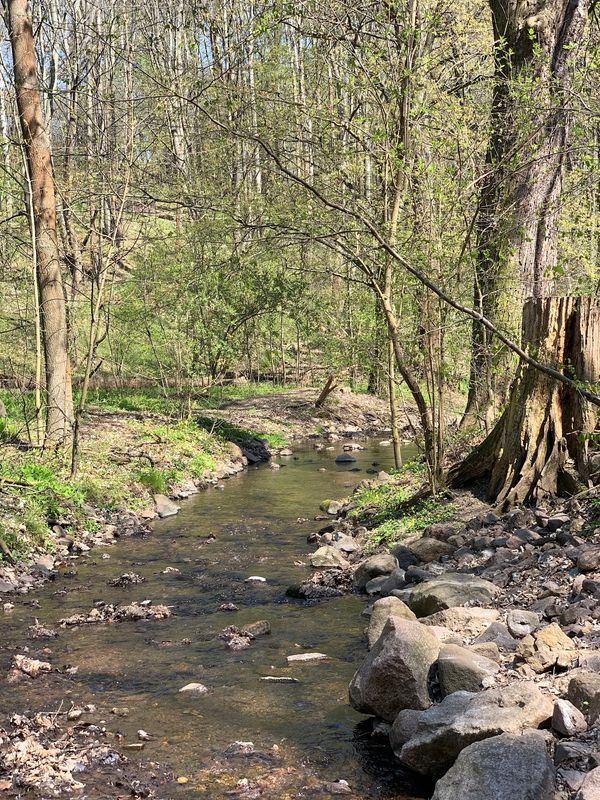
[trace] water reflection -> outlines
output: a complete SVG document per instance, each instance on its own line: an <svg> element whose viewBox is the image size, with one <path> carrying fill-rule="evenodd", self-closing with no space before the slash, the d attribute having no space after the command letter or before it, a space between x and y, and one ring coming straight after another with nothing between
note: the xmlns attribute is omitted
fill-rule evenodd
<svg viewBox="0 0 600 800"><path fill-rule="evenodd" d="M268 797L299 796L305 789L318 797L322 784L344 778L361 798L414 796L382 740L366 734L367 727L347 703L347 684L365 654L363 599L349 596L315 604L286 598L286 587L300 582L309 573L307 535L326 523L313 520L324 498L344 497L374 463L381 469L391 468L392 450L371 443L349 464L334 463L342 448L318 451L302 446L280 471L258 466L227 482L225 491L209 490L185 504L179 516L159 523L150 537L128 540L108 549L104 560L99 552L76 564L76 576L62 575L39 593L39 610L19 600L12 616L3 620L4 643L0 652L0 669L8 669L11 643L23 643L27 627L36 619L54 628L60 618L89 610L97 600L120 603L150 599L172 606L173 617L159 622L130 622L61 630L58 640L30 642L33 657L48 645L52 664L77 667L75 675L54 675L23 685L0 688L0 711L46 710L63 705L94 703L98 711L93 719L122 734L125 742L134 742L140 727L154 736L142 752L145 758L172 765L176 774L190 775L190 783L176 793L192 798L223 799L242 777L261 779ZM273 633L255 640L249 650L228 651L217 634L229 624L241 625L268 619ZM253 742L257 751L276 761L267 780L264 759L224 758L226 746L237 740ZM327 653L329 661L288 666L287 655L311 650ZM147 580L140 585L111 587L108 582L133 569ZM196 698L178 692L188 682L200 682L209 688L208 694ZM294 677L298 683L262 682L265 676ZM266 583L244 583L249 575L264 576ZM117 718L111 709L128 708L128 714ZM225 604L237 605L235 614L220 608Z"/></svg>

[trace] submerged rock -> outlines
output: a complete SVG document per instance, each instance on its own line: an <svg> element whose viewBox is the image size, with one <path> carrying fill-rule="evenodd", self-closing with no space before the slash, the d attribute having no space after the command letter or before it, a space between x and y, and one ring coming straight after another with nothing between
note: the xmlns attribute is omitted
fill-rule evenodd
<svg viewBox="0 0 600 800"><path fill-rule="evenodd" d="M348 463L352 463L356 462L356 458L348 452L344 452L335 458L335 463L342 464Z"/></svg>
<svg viewBox="0 0 600 800"><path fill-rule="evenodd" d="M123 587L131 585L136 585L145 582L145 578L142 576L134 572L130 572L128 573L124 573L117 578L113 579L109 581L109 585L116 587Z"/></svg>
<svg viewBox="0 0 600 800"><path fill-rule="evenodd" d="M204 685L200 683L190 683L179 689L179 693L188 693L198 695L203 695L208 693L208 688Z"/></svg>
<svg viewBox="0 0 600 800"><path fill-rule="evenodd" d="M326 654L316 652L307 653L295 654L287 656L287 662L290 663L320 661L325 660L329 658Z"/></svg>

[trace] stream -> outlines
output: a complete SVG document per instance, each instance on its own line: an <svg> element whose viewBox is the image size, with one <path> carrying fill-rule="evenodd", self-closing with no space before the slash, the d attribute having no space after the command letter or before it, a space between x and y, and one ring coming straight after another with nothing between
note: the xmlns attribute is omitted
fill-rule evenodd
<svg viewBox="0 0 600 800"><path fill-rule="evenodd" d="M129 758L162 763L188 781L180 786L173 782L157 791L160 798L229 798L241 779L269 775L274 785L262 793L263 798L332 797L325 785L340 779L347 781L355 798L413 798L408 777L395 765L385 737L372 736L369 724L347 704L347 685L366 652L364 598L349 596L313 603L286 598L286 589L309 575L307 535L327 523L314 521L322 499L346 497L374 464L375 471L392 467L392 449L367 440L363 451L354 452L356 463L339 465L334 462L343 445L317 452L312 445L296 445L294 456L278 458L281 470L258 464L226 482L224 488L212 488L183 503L179 516L156 523L151 536L132 538L71 563L56 579L29 597L17 598L14 612L4 616L0 665L6 674L12 645L22 645L35 619L56 629L59 618L88 611L98 600L123 604L148 598L172 607L173 616L163 621L93 625L60 630L58 639L28 641L33 657L49 646L52 665L77 667L74 676L54 674L14 686L0 685L0 711L50 710L93 703L98 709L89 719L123 735L123 744L136 742L139 728L152 735L141 753L127 753ZM228 625L241 625L267 619L273 633L256 639L247 650L229 651L217 634ZM253 742L257 755L225 758L225 749L235 741ZM287 655L315 651L329 655L329 661L287 664ZM107 583L132 570L147 579L141 584L117 589ZM191 681L205 684L210 691L201 697L178 691ZM264 676L291 677L298 683L262 682ZM85 797L103 797L101 788L87 786ZM264 576L266 583L245 583L250 575ZM219 610L228 602L240 607L235 613ZM126 707L129 713L120 717L110 711ZM180 571L162 574L168 566Z"/></svg>

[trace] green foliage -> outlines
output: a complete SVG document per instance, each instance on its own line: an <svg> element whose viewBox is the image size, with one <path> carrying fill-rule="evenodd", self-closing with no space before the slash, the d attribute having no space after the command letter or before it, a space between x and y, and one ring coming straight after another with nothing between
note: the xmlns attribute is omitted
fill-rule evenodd
<svg viewBox="0 0 600 800"><path fill-rule="evenodd" d="M449 502L442 497L434 497L415 504L397 518L390 517L375 528L370 533L367 545L367 551L375 549L382 544L390 544L406 538L409 534L421 531L428 526L435 523L448 521L453 518L456 511L455 505Z"/></svg>
<svg viewBox="0 0 600 800"><path fill-rule="evenodd" d="M137 470L136 479L154 494L164 494L167 490L167 481L165 475L162 470L152 467L148 467Z"/></svg>

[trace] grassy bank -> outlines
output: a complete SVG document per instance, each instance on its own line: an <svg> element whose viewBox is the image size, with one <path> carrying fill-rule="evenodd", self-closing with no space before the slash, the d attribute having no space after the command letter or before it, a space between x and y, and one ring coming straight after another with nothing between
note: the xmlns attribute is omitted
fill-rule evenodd
<svg viewBox="0 0 600 800"><path fill-rule="evenodd" d="M381 546L404 541L433 523L451 520L456 510L452 502L443 495L406 503L425 483L424 465L416 463L408 463L387 481L360 489L352 497L353 508L349 515L353 521L368 528L369 534L365 548L366 552L374 551Z"/></svg>
<svg viewBox="0 0 600 800"><path fill-rule="evenodd" d="M113 512L136 510L149 506L155 493L169 493L185 481L206 478L229 454L229 441L263 437L260 431L251 431L204 416L202 412L215 407L224 400L247 396L250 388L243 386L207 391L183 408L179 397L147 389L93 391L82 429L78 475L71 480L69 453L46 451L28 445L28 432L32 437L32 397L16 392L0 392L7 415L0 421L0 537L15 560L25 558L37 551L53 551L52 525L60 523L71 531L86 531L92 535L98 522L94 517L94 510ZM285 445L285 437L279 433L265 437L271 446ZM280 387L261 386L262 393L280 391Z"/></svg>

